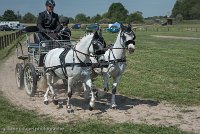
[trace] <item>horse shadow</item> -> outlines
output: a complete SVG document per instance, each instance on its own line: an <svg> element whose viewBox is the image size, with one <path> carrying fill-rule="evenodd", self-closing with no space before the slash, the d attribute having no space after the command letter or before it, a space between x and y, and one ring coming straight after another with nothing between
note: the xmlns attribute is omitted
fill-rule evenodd
<svg viewBox="0 0 200 134"><path fill-rule="evenodd" d="M127 110L132 108L135 106L140 105L157 106L160 102L156 100L150 99L143 99L133 98L118 94L116 97L117 110ZM72 106L73 106L77 107L75 108L81 110L88 110L89 106L89 100L87 100L84 98L84 94L83 92L79 92L78 95L77 94L75 98L74 96L76 95L72 95L71 102ZM110 109L111 109L110 104L111 99L112 95L111 93L107 92L103 97L99 98L97 98L95 105L95 109L102 111L100 112L105 112ZM67 103L67 97L66 93L67 91L65 89L65 85L61 84L57 84L56 86L55 84L55 89L57 89L56 93L57 92L59 94L65 93L64 99L63 97L58 99L59 105L60 108L64 108Z"/></svg>
<svg viewBox="0 0 200 134"><path fill-rule="evenodd" d="M157 106L160 102L156 100L144 99L140 99L132 98L122 95L116 95L116 98L117 110L125 110L123 111L133 108L134 106L141 105L145 105L143 104L150 106ZM110 104L110 102L112 95L111 93L107 93L104 96L96 100L95 107L95 109L100 110L102 112L107 112L107 110L111 109ZM71 99L71 104L79 109L86 110L88 110L89 106L89 100L85 100L82 93L81 95L80 93L80 97L73 98L73 95ZM67 104L66 103L66 100L61 100L59 101L63 101L63 105Z"/></svg>

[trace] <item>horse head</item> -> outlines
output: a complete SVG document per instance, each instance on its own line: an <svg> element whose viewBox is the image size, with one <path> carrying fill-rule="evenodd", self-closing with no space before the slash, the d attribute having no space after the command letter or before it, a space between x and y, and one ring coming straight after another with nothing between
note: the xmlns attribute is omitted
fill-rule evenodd
<svg viewBox="0 0 200 134"><path fill-rule="evenodd" d="M90 52L94 55L99 56L105 53L105 50L106 44L103 37L100 35L99 35L97 31L96 31L93 36L92 41L91 39L91 44L89 48L89 52Z"/></svg>
<svg viewBox="0 0 200 134"><path fill-rule="evenodd" d="M128 26L123 26L121 23L121 27L120 36L122 40L124 46L128 51L129 53L133 53L135 50L135 42L136 36L134 32L132 31L130 23Z"/></svg>

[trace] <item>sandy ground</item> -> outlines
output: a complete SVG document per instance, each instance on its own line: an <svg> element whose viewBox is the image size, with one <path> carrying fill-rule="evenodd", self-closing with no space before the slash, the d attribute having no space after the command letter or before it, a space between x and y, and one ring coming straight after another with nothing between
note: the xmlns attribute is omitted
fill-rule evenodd
<svg viewBox="0 0 200 134"><path fill-rule="evenodd" d="M106 94L103 98L99 99L96 103L95 109L92 111L88 111L88 103L79 94L75 93L72 97L72 102L74 113L67 113L67 108L66 110L65 104L63 108L59 108L51 102L49 105L43 105L43 92L37 92L35 97L29 97L25 92L25 90L19 90L16 85L15 78L15 67L16 63L21 62L13 55L1 66L0 73L0 90L2 90L4 95L13 103L18 106L30 110L35 110L39 116L46 116L51 117L54 121L61 122L74 122L82 120L95 119L121 123L124 122L140 123L158 125L171 126L175 126L181 129L181 130L188 131L200 134L200 106L189 106L191 107L183 106L177 106L170 104L166 102L160 102L152 100L144 99L131 98L121 95L117 95L118 110L110 109L107 100L111 98L111 93ZM66 97L63 91L63 85L58 82L55 86L56 89L59 89L60 97L61 98L66 98ZM58 100L60 101L60 103L63 99ZM66 103L65 99L64 104Z"/></svg>

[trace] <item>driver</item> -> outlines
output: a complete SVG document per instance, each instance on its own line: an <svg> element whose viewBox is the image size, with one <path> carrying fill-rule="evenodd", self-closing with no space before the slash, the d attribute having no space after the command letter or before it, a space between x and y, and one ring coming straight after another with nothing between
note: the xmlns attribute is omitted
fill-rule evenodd
<svg viewBox="0 0 200 134"><path fill-rule="evenodd" d="M54 0L47 0L45 6L46 6L46 10L40 13L39 14L37 21L37 26L40 32L41 32L40 35L40 39L43 40L48 40L54 38L52 39L57 39L57 35L56 33L60 31L62 27L60 24L58 14L57 14L53 12L55 5L55 4Z"/></svg>

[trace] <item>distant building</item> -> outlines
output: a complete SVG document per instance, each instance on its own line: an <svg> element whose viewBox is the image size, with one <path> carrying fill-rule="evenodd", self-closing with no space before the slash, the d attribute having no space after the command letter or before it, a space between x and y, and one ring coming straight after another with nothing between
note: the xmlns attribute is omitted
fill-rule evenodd
<svg viewBox="0 0 200 134"><path fill-rule="evenodd" d="M20 25L19 21L0 21L0 26L3 25L7 25L11 28L18 27Z"/></svg>
<svg viewBox="0 0 200 134"><path fill-rule="evenodd" d="M174 18L167 18L167 25L173 25L173 22Z"/></svg>

